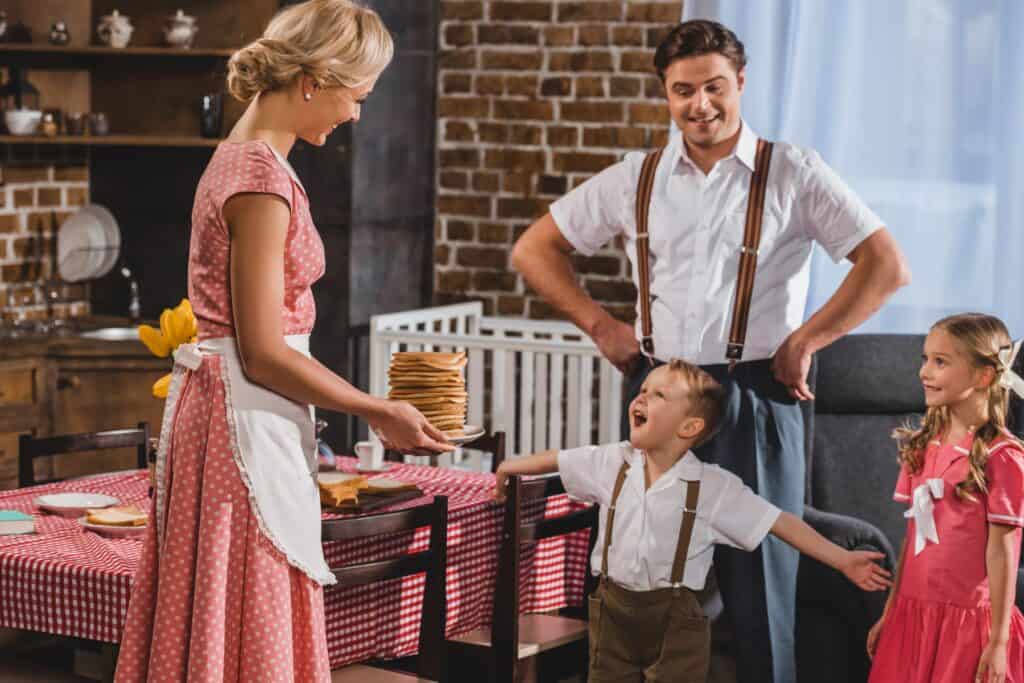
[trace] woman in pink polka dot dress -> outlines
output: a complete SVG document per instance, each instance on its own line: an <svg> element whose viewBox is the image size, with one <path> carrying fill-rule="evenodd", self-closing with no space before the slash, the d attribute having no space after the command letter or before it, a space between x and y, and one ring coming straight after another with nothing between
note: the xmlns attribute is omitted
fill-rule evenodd
<svg viewBox="0 0 1024 683"><path fill-rule="evenodd" d="M160 435L153 513L133 587L115 678L118 683L179 681L312 682L330 680L321 587L335 582L322 555L312 405L363 416L387 444L404 449L451 450L444 437L410 404L367 396L310 357L307 340L316 315L310 286L324 273L324 249L312 220L305 192L285 158L297 138L321 146L335 126L358 119L361 104L392 57L392 40L377 14L348 0L312 0L283 10L271 22L262 38L237 52L229 62L228 88L235 97L251 103L226 140L217 147L195 193L189 261L189 295L199 324L199 343L179 347Z"/></svg>

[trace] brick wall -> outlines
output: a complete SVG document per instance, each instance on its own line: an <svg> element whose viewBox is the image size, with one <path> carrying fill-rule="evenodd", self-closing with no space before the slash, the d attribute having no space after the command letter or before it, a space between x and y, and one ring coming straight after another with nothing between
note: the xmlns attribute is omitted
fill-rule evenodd
<svg viewBox="0 0 1024 683"><path fill-rule="evenodd" d="M512 244L527 226L546 212L551 201L633 150L646 150L666 143L669 114L652 63L654 49L669 28L680 22L681 0L642 1L493 0L442 0L441 53L439 62L437 200L435 263L435 301L442 304L475 299L484 301L487 313L513 316L550 317L555 313L528 289L508 263ZM589 294L625 320L634 317L635 291L630 280L628 262L620 244L612 244L591 258L575 256L577 272Z"/></svg>
<svg viewBox="0 0 1024 683"><path fill-rule="evenodd" d="M37 285L55 274L53 259L57 228L75 209L89 203L89 170L83 166L4 166L0 172L0 273L0 309L8 311L13 307L31 319L46 319L48 311ZM86 285L75 285L63 294L79 301L68 312L76 316L88 313L88 293Z"/></svg>

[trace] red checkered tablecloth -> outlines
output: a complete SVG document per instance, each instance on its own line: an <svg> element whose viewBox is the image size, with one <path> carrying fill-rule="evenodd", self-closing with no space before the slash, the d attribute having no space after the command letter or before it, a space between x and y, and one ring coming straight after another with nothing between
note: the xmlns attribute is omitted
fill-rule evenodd
<svg viewBox="0 0 1024 683"><path fill-rule="evenodd" d="M125 502L147 507L148 474L144 471L131 471L0 493L0 507L35 514L38 534L22 536L0 536L0 627L25 629L108 642L119 642L142 541L134 539L110 539L85 530L74 520L38 512L32 500L42 493L72 491L110 494ZM495 579L501 511L492 501L493 475L415 465L396 465L385 476L415 483L428 495L449 496L447 595L447 632L450 637L489 623ZM420 575L356 588L326 588L325 599L328 646L332 668L372 658L409 655L416 652L424 578ZM576 534L525 548L521 560L520 594L523 612L541 612L580 602L587 559L587 535ZM325 556L331 566L383 558L425 549L428 538L427 528L414 533L325 544ZM563 495L525 514L552 517L568 512L572 503ZM340 457L341 469L353 470L356 460ZM396 505L396 509L424 503L422 499Z"/></svg>

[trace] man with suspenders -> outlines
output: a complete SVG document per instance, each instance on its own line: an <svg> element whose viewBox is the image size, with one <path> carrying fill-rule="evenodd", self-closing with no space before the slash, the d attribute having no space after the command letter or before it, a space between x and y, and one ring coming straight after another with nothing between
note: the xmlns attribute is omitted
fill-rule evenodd
<svg viewBox="0 0 1024 683"><path fill-rule="evenodd" d="M698 451L699 458L735 472L755 491L783 510L801 515L804 492L804 433L799 401L814 399L806 381L813 354L868 319L910 277L905 259L882 222L812 150L760 140L739 115L746 60L742 44L731 31L716 22L697 20L678 25L657 49L654 62L663 83L671 117L681 131L665 148L649 155L632 153L559 199L517 242L511 259L531 287L591 336L604 355L626 375L628 405L651 368L674 356L699 364L727 389L727 408L720 433ZM738 681L794 682L793 635L798 553L776 539L769 539L753 554L722 547L715 550L715 572L736 642ZM576 281L570 256L574 250L589 256L620 234L624 240L639 293L637 328L618 321L586 294ZM834 261L851 260L853 268L826 304L803 323L813 242L819 243Z"/></svg>

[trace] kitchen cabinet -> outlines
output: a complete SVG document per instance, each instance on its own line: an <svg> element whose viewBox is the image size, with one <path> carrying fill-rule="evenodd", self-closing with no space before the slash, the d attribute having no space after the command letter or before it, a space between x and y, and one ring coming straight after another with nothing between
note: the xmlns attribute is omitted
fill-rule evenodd
<svg viewBox="0 0 1024 683"><path fill-rule="evenodd" d="M112 342L72 338L68 339L8 341L0 355L0 490L17 487L18 436L26 432L41 436L134 427L140 421L148 422L154 437L159 431L164 401L151 396L151 384L170 369L170 360L152 357L142 344L136 341ZM37 478L71 477L94 472L134 467L136 450L129 448L40 459L35 462Z"/></svg>

